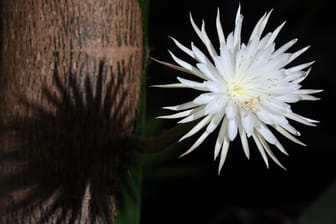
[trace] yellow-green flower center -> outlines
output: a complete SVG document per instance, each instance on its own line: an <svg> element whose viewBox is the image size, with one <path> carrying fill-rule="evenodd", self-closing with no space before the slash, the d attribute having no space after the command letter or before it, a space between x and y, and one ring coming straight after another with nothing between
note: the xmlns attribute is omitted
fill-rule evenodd
<svg viewBox="0 0 336 224"><path fill-rule="evenodd" d="M234 81L228 85L228 95L238 104L254 112L258 110L258 105L259 99L258 97L254 97L251 93L251 89L247 84L242 81Z"/></svg>
<svg viewBox="0 0 336 224"><path fill-rule="evenodd" d="M230 94L238 97L241 96L246 96L246 90L244 84L240 82L235 82L231 84L229 88L229 92L232 93Z"/></svg>

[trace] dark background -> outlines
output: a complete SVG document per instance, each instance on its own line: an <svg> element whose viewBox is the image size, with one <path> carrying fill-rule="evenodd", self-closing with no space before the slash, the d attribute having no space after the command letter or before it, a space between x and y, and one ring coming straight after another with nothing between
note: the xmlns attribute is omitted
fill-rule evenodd
<svg viewBox="0 0 336 224"><path fill-rule="evenodd" d="M284 223L285 219L297 220L331 185L335 179L335 133L333 128L335 124L335 114L334 103L336 85L334 68L336 35L334 22L335 12L331 1L283 0L271 0L256 1L240 0L241 10L244 16L242 38L245 43L257 20L267 11L274 9L264 32L271 32L286 19L287 22L276 41L278 47L291 39L298 38L298 42L289 51L294 51L311 44L310 49L296 60L295 64L316 60L308 77L303 83L304 88L322 89L325 91L317 95L323 100L299 102L291 107L295 112L320 121L317 127L308 127L297 123L291 122L302 134L300 138L309 147L303 147L280 137L279 138L289 153L289 157L275 152L279 159L286 167L286 172L270 161L270 169L266 168L254 144L250 141L251 157L249 161L245 158L239 140L231 144L228 156L220 176L217 175L218 162L213 162L213 151L217 132L213 133L196 151L181 159L176 158L183 152L197 139L197 135L168 149L162 160L147 167L144 172L145 178L143 190L142 223L212 223L247 223L269 224ZM215 20L218 6L221 11L221 19L223 28L226 35L233 30L235 15L239 2L231 0L211 0L203 1L181 0L171 0L167 1L151 0L149 18L149 38L150 56L164 61L173 62L168 53L168 49L173 51L178 57L187 58L167 36L172 36L189 48L191 40L204 50L192 28L188 18L190 10L198 26L204 18L209 37L217 47L217 35L215 29ZM176 120L152 122L153 118L166 112L160 107L175 105L192 99L197 93L187 90L181 90L148 88L148 126L157 134L175 125ZM147 80L149 85L175 82L177 76L184 75L178 72L149 60Z"/></svg>

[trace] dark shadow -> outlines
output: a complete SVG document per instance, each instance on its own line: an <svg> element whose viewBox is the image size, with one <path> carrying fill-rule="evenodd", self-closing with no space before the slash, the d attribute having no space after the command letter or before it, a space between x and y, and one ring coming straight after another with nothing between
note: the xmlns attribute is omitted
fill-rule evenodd
<svg viewBox="0 0 336 224"><path fill-rule="evenodd" d="M121 114L119 108L127 95L121 89L121 82L104 81L104 75L110 67L100 60L96 75L85 74L84 83L80 84L80 80L70 67L64 75L64 82L60 75L58 69L58 62L56 59L53 81L57 94L46 87L42 90L45 97L55 110L47 110L41 105L32 102L22 95L19 102L30 108L34 116L29 116L22 118L8 127L3 128L1 138L8 138L9 132L16 136L17 141L13 143L9 150L3 152L0 158L0 164L13 167L13 171L0 177L0 197L6 196L7 207L5 212L8 223L20 223L24 220L32 219L34 223L77 223L81 220L86 220L86 223L113 223L117 203L122 189L125 185L122 177L129 177L128 168L135 158L137 147L136 141L129 137L120 136L123 131L120 122L126 117L128 113Z"/></svg>
<svg viewBox="0 0 336 224"><path fill-rule="evenodd" d="M297 211L294 211L293 208L266 208L264 207L260 208L254 207L256 208L249 208L229 207L231 208L220 209L217 214L212 218L214 219L208 223L211 224L298 224L293 217L297 217Z"/></svg>

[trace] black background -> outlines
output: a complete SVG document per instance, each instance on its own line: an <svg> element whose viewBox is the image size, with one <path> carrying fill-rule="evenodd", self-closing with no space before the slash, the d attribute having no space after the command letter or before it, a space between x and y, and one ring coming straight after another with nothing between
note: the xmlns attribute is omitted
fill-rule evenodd
<svg viewBox="0 0 336 224"><path fill-rule="evenodd" d="M308 77L303 83L304 88L324 89L318 96L323 100L301 102L291 106L295 112L320 121L317 127L309 127L293 122L291 123L303 134L300 138L309 147L302 147L281 137L279 138L289 153L290 157L274 152L286 167L286 172L271 162L269 170L266 168L254 144L250 141L251 159L246 160L238 140L232 143L221 176L217 175L217 161L213 162L213 151L217 132L208 138L196 151L181 159L176 158L196 140L197 135L177 145L179 149L162 164L157 164L144 171L145 179L143 189L142 223L213 223L246 223L240 221L244 215L254 220L248 223L269 224L283 223L284 218L297 219L335 181L335 134L334 130L335 120L334 98L336 85L334 68L336 35L334 22L335 12L331 1L279 0L247 1L240 0L241 11L244 16L242 36L245 43L257 20L267 11L274 9L264 32L271 32L286 19L287 23L276 40L277 46L297 37L299 41L289 50L294 51L311 44L310 49L296 60L294 64L316 60ZM220 8L222 25L226 35L233 30L235 15L239 2L231 0L211 0L203 1L181 0L171 0L167 1L151 0L149 18L149 53L152 57L173 63L168 53L168 49L173 51L178 57L187 58L167 36L172 36L189 48L191 40L204 50L192 28L189 19L189 12L192 12L195 21L199 26L204 18L209 37L217 47L217 38L215 22L217 7ZM187 90L180 90L147 88L148 120L165 113L160 107L175 105L191 100L197 93ZM148 85L168 83L175 82L176 76L185 75L149 60L147 78ZM160 131L175 126L176 120L161 122ZM189 166L194 167L199 171L189 174L184 170ZM175 170L173 175L159 171L164 168Z"/></svg>

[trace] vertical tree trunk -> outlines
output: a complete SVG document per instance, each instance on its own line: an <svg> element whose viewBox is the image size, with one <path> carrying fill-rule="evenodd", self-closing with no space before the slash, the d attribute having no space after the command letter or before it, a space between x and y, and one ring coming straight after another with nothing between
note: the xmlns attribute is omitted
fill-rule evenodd
<svg viewBox="0 0 336 224"><path fill-rule="evenodd" d="M116 180L123 169L124 159L126 164L130 159L128 153L129 137L133 134L137 107L143 60L142 20L138 0L3 0L1 9L0 98L0 219L1 223L59 223L96 223L100 222L113 223L118 190L120 180Z"/></svg>

